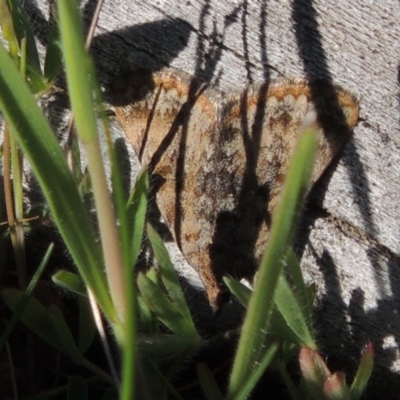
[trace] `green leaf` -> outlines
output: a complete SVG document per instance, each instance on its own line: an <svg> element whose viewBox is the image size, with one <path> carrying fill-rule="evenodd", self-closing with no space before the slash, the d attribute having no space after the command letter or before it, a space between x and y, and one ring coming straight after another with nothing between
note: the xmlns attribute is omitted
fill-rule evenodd
<svg viewBox="0 0 400 400"><path fill-rule="evenodd" d="M252 290L248 288L248 287L234 279L227 277L223 277L224 283L225 283L231 292L233 294L236 296L244 307L247 308L249 300L251 296L252 292Z"/></svg>
<svg viewBox="0 0 400 400"><path fill-rule="evenodd" d="M170 300L160 287L143 274L139 274L138 279L138 287L144 299L152 311L160 321L172 331L186 338L197 339L198 335L191 323L191 317L189 322L186 315L182 315L181 310L173 304L172 304Z"/></svg>
<svg viewBox="0 0 400 400"><path fill-rule="evenodd" d="M181 287L178 276L171 261L167 250L161 238L151 225L147 224L147 232L160 272L161 278L171 301L187 321L191 320L191 314ZM195 331L194 324L191 328Z"/></svg>
<svg viewBox="0 0 400 400"><path fill-rule="evenodd" d="M27 288L23 294L21 301L15 307L14 312L11 318L8 322L1 335L0 340L0 353L4 345L7 340L10 333L23 312L33 292L35 287L41 276L47 264L54 247L54 244L50 244L48 249L39 266L31 280Z"/></svg>
<svg viewBox="0 0 400 400"><path fill-rule="evenodd" d="M50 311L43 306L39 301L34 298L30 298L27 303L25 308L21 315L20 320L40 338L57 350L67 354L65 351L65 346L60 340L59 334L53 323L53 319L57 319L52 316L55 312ZM1 293L3 298L7 305L13 310L15 310L20 301L24 298L24 292L12 288L8 288L1 291Z"/></svg>
<svg viewBox="0 0 400 400"><path fill-rule="evenodd" d="M98 135L96 117L94 110L96 109L96 103L99 99L96 96L96 89L97 85L95 76L95 72L92 61L84 46L83 29L83 24L79 12L78 3L75 1L61 0L57 2L59 15L59 25L61 41L67 77L68 89L70 100L78 135L84 146L89 142L98 141Z"/></svg>
<svg viewBox="0 0 400 400"><path fill-rule="evenodd" d="M366 387L372 373L374 361L374 349L372 343L368 343L365 347L358 369L350 390L350 397L352 400L356 400L360 399Z"/></svg>
<svg viewBox="0 0 400 400"><path fill-rule="evenodd" d="M260 361L262 347L274 306L274 294L288 247L291 243L292 238L306 192L310 181L314 158L317 147L317 138L315 130L304 130L300 135L298 145L290 164L280 200L272 219L269 241L260 265L253 293L250 299L248 311L246 315L229 385L228 392L228 397L233 397L241 388L256 364Z"/></svg>
<svg viewBox="0 0 400 400"><path fill-rule="evenodd" d="M26 39L27 45L27 57L28 65L33 70L40 74L40 61L36 44L36 42L31 25L25 13L20 4L17 0L6 0L11 13L14 25L15 33L19 43L24 39Z"/></svg>
<svg viewBox="0 0 400 400"><path fill-rule="evenodd" d="M115 212L107 184L107 180L98 133L95 109L101 106L101 97L92 60L84 46L83 29L83 23L80 16L79 5L76 1L58 0L58 5L60 33L65 64L69 96L77 133L84 148L88 163L97 214L97 218L105 269L109 290L117 319L113 318L114 332L119 343L123 343L127 339L124 334L130 334L133 323L127 316L133 314L133 300L128 298L126 290L133 285L127 285L128 276L124 276L125 265L123 259L121 240L117 227ZM125 329L127 323L130 327Z"/></svg>
<svg viewBox="0 0 400 400"><path fill-rule="evenodd" d="M54 328L58 335L58 339L60 343L62 343L64 353L70 356L74 362L78 363L82 360L82 356L76 344L71 332L68 327L64 318L59 308L55 305L51 305L48 310L48 314Z"/></svg>
<svg viewBox="0 0 400 400"><path fill-rule="evenodd" d="M128 202L127 217L127 221L132 221L132 225L130 247L130 265L135 266L137 262L140 253L146 217L147 207L148 184L149 186L147 170L143 170L139 175L129 200Z"/></svg>
<svg viewBox="0 0 400 400"><path fill-rule="evenodd" d="M296 342L299 346L305 345L314 350L317 348L312 331L310 331L301 306L283 274L279 277L275 292L274 300L279 311L292 331L294 332L298 339Z"/></svg>
<svg viewBox="0 0 400 400"><path fill-rule="evenodd" d="M138 293L137 298L137 306L139 322L139 328L141 333L148 334L153 334L158 333L158 323L156 319L140 293Z"/></svg>
<svg viewBox="0 0 400 400"><path fill-rule="evenodd" d="M14 61L18 61L19 45L14 28L13 19L7 4L6 0L0 0L0 22L4 39L7 40L9 47L9 52Z"/></svg>
<svg viewBox="0 0 400 400"><path fill-rule="evenodd" d="M206 399L211 400L222 400L224 399L213 376L211 372L205 363L199 363L197 366L197 375L204 394Z"/></svg>
<svg viewBox="0 0 400 400"><path fill-rule="evenodd" d="M40 62L36 45L36 41L29 21L19 2L15 0L0 0L3 5L0 19L2 22L3 34L9 42L9 50L12 57L24 77L26 76L28 84L34 94L45 90L48 86L46 81L41 72ZM8 11L5 12L6 7Z"/></svg>
<svg viewBox="0 0 400 400"><path fill-rule="evenodd" d="M30 65L29 64L26 66L26 70L27 82L32 93L37 94L43 92L45 92L51 85L45 80L41 74L41 72L35 69Z"/></svg>
<svg viewBox="0 0 400 400"><path fill-rule="evenodd" d="M145 357L147 361L151 358L164 358L167 356L171 356L175 357L187 351L189 347L193 346L193 340L186 340L186 338L180 335L174 334L156 334L154 335L139 335L137 343L138 347L141 351L141 355Z"/></svg>
<svg viewBox="0 0 400 400"><path fill-rule="evenodd" d="M274 337L288 341L290 343L295 343L299 344L299 338L294 331L290 328L282 315L275 306L270 317L270 323L268 329L268 335ZM253 291L240 282L230 278L224 276L224 281L228 287L231 292L241 301L245 308L247 308L250 297Z"/></svg>
<svg viewBox="0 0 400 400"><path fill-rule="evenodd" d="M84 283L80 276L76 274L65 270L61 270L56 273L52 275L52 281L59 286L64 288L77 294L83 296L87 296L86 288Z"/></svg>
<svg viewBox="0 0 400 400"><path fill-rule="evenodd" d="M272 343L266 351L264 355L261 359L260 363L249 375L248 379L235 397L232 399L237 400L244 400L248 399L251 392L277 353L279 349L279 343ZM232 398L228 397L228 400Z"/></svg>
<svg viewBox="0 0 400 400"><path fill-rule="evenodd" d="M289 248L287 254L286 260L290 271L290 277L292 282L291 286L294 293L301 309L303 313L305 320L308 325L308 329L313 333L312 306L314 299L314 295L310 295L313 293L313 290L307 287L305 283L299 261L291 248Z"/></svg>
<svg viewBox="0 0 400 400"><path fill-rule="evenodd" d="M59 27L57 21L52 21L48 42L44 66L44 76L50 81L54 81L61 69L62 65L62 53L60 35Z"/></svg>
<svg viewBox="0 0 400 400"><path fill-rule="evenodd" d="M87 286L92 289L104 312L111 320L115 320L115 310L112 304L103 272L103 262L102 253L88 215L82 203L72 175L68 168L62 152L48 123L36 103L26 84L1 44L0 49L0 108L8 122L12 128L11 132L15 135L19 145L28 159L48 203L54 219L67 246ZM68 198L64 194L68 192Z"/></svg>
<svg viewBox="0 0 400 400"><path fill-rule="evenodd" d="M88 298L84 297L80 297L78 300L79 304L79 326L78 347L81 354L84 354L91 345L95 337L97 330L94 322L92 310L90 306Z"/></svg>

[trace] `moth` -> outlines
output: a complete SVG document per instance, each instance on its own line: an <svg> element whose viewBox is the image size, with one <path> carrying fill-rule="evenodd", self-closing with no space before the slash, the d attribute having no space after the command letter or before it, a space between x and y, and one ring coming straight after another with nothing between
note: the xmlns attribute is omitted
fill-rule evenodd
<svg viewBox="0 0 400 400"><path fill-rule="evenodd" d="M288 80L282 79L248 87L242 91L225 95L203 84L188 74L169 68L156 72L141 69L115 82L112 88L112 100L117 118L140 161L160 183L156 193L156 201L160 211L175 240L189 264L197 270L205 286L210 304L214 309L219 306L224 292L221 285L223 275L251 278L258 265L268 240L271 218L276 206L291 156L296 145L300 127L306 114L312 110L316 112L319 144L311 183L316 181L345 144L358 120L359 106L356 98L350 93L325 81Z"/></svg>

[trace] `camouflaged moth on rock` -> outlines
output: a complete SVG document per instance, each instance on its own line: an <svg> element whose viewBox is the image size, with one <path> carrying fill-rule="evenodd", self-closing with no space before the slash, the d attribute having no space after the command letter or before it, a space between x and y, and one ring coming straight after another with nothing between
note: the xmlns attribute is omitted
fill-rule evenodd
<svg viewBox="0 0 400 400"><path fill-rule="evenodd" d="M220 283L224 273L237 277L251 277L257 267L268 240L270 222L303 119L310 110L315 110L318 116L319 145L313 175L312 184L317 180L346 142L358 119L359 107L356 98L344 89L333 87L325 81L279 80L251 87L241 92L223 96L185 73L172 69L156 72L141 70L115 82L112 89L113 101L117 117L142 164L148 166L151 173L162 178L162 183L156 192L156 202L175 240L189 264L198 271L204 283L211 306L217 307L222 293Z"/></svg>

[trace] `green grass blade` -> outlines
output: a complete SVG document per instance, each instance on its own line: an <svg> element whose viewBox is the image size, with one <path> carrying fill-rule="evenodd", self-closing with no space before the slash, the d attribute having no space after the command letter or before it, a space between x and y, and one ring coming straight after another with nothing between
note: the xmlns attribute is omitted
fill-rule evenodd
<svg viewBox="0 0 400 400"><path fill-rule="evenodd" d="M87 213L83 206L73 177L68 168L62 152L48 123L38 106L29 89L2 45L0 45L0 108L15 135L19 145L28 159L43 192L58 228L85 282L94 292L104 312L111 320L115 319L115 311L111 301L102 271L103 267L101 251Z"/></svg>
<svg viewBox="0 0 400 400"><path fill-rule="evenodd" d="M187 320L191 320L191 314L181 287L178 276L173 266L166 248L161 238L151 225L147 224L147 233L156 259L160 270L161 278L171 301L179 310L181 315ZM194 331L194 324L193 329Z"/></svg>
<svg viewBox="0 0 400 400"><path fill-rule="evenodd" d="M84 297L78 298L79 308L79 326L78 345L79 351L83 354L87 351L93 342L97 331L94 321L92 310L90 306L88 298Z"/></svg>
<svg viewBox="0 0 400 400"><path fill-rule="evenodd" d="M309 325L310 332L313 330L312 307L314 296L311 295L310 288L306 286L303 276L299 261L298 260L292 249L288 249L286 261L290 271L290 276L292 280L293 284L292 286L304 315L306 320Z"/></svg>
<svg viewBox="0 0 400 400"><path fill-rule="evenodd" d="M248 311L246 315L229 385L228 396L233 397L240 389L246 381L249 374L259 360L265 336L274 305L274 293L287 249L291 242L295 224L301 208L302 203L310 181L314 157L317 147L316 133L312 130L305 130L300 136L297 148L290 164L280 201L273 217L269 241L260 266L253 293L250 300Z"/></svg>
<svg viewBox="0 0 400 400"><path fill-rule="evenodd" d="M360 399L366 387L372 373L374 361L374 349L372 343L368 343L365 347L364 352L361 358L360 364L353 382L351 386L350 393L351 400L356 400Z"/></svg>
<svg viewBox="0 0 400 400"><path fill-rule="evenodd" d="M0 354L2 351L3 347L9 336L13 328L20 317L25 307L35 288L37 283L41 276L47 264L54 247L54 244L50 244L48 249L46 252L44 257L25 291L20 303L17 305L11 318L8 322L1 335L0 340Z"/></svg>
<svg viewBox="0 0 400 400"><path fill-rule="evenodd" d="M197 365L197 375L204 394L206 399L211 400L222 400L224 399L211 372L205 363L201 363Z"/></svg>
<svg viewBox="0 0 400 400"><path fill-rule="evenodd" d="M84 145L88 142L93 142L98 140L98 135L96 118L94 110L96 106L95 95L95 72L89 54L84 48L83 27L79 12L78 2L65 0L58 1L59 23L60 35L66 70L69 95L75 123L79 137Z"/></svg>
<svg viewBox="0 0 400 400"><path fill-rule="evenodd" d="M130 238L128 245L130 249L129 256L130 266L135 266L137 262L140 253L145 225L147 208L147 196L149 188L149 183L147 170L143 170L139 175L129 200L128 201L127 215L128 225L131 231Z"/></svg>
<svg viewBox="0 0 400 400"><path fill-rule="evenodd" d="M275 306L270 317L270 323L268 329L268 334L290 343L295 343L299 344L299 337L288 325L281 313ZM224 281L228 287L231 292L235 295L244 306L247 309L252 290L247 287L240 282L230 278L224 277Z"/></svg>
<svg viewBox="0 0 400 400"><path fill-rule="evenodd" d="M86 288L84 282L79 275L76 274L69 271L61 270L57 272L52 276L52 281L59 286L81 296L87 296Z"/></svg>
<svg viewBox="0 0 400 400"><path fill-rule="evenodd" d="M113 191L118 219L120 223L119 228L123 258L123 264L125 280L125 289L127 309L126 320L124 326L124 335L128 338L123 345L123 355L122 378L121 399L131 399L133 395L136 380L132 379L136 370L140 380L140 372L144 369L141 365L141 361L136 359L137 325L138 325L136 317L138 313L137 309L138 297L134 280L133 268L136 264L140 253L143 236L146 217L147 206L148 180L147 170L142 171L139 175L135 184L130 199L126 202L121 176L122 176L115 149L112 143L111 133L105 123L104 128L107 140L110 158L112 166L112 177ZM139 309L139 314L142 310L143 309Z"/></svg>
<svg viewBox="0 0 400 400"><path fill-rule="evenodd" d="M251 296L252 290L240 282L234 279L228 277L224 277L223 279L225 284L226 284L230 291L235 295L245 308L247 308Z"/></svg>
<svg viewBox="0 0 400 400"><path fill-rule="evenodd" d="M182 314L179 308L173 304L161 288L144 274L139 274L138 281L138 286L143 297L150 308L161 322L171 330L184 336L193 334L193 330L191 326L188 326L186 318Z"/></svg>
<svg viewBox="0 0 400 400"><path fill-rule="evenodd" d="M278 283L275 290L274 300L277 307L289 327L295 334L299 340L295 343L300 346L305 345L316 351L316 345L313 333L313 331L309 329L309 325L306 320L302 308L297 299L293 291L289 285L285 277L281 275L278 280Z"/></svg>
<svg viewBox="0 0 400 400"><path fill-rule="evenodd" d="M62 313L58 307L53 305L48 308L48 315L52 323L54 329L58 336L58 341L62 344L64 353L71 357L74 362L78 363L82 360L82 356L74 339L71 332L68 327Z"/></svg>
<svg viewBox="0 0 400 400"><path fill-rule="evenodd" d="M301 269L299 261L294 253L292 249L288 249L286 257L286 262L289 268L290 272L290 276L293 283L293 289L304 313L305 317L309 323L311 329L312 325L312 305L314 301L315 296L311 295L313 291L308 287L304 281L303 273Z"/></svg>
<svg viewBox="0 0 400 400"><path fill-rule="evenodd" d="M40 73L41 70L40 65L40 61L36 44L36 41L32 30L31 25L24 11L21 6L19 1L15 0L6 0L11 13L14 25L15 33L20 44L23 39L26 39L27 57L27 61L28 67L36 71L36 73Z"/></svg>
<svg viewBox="0 0 400 400"><path fill-rule="evenodd" d="M50 31L45 59L44 68L44 75L49 81L53 81L56 77L60 71L62 66L62 52L60 38L60 34L58 24L56 21L52 21L52 25Z"/></svg>
<svg viewBox="0 0 400 400"><path fill-rule="evenodd" d="M48 311L39 301L32 297L30 297L19 319L40 338L59 351L64 352L65 348L62 342L60 342L58 334L53 325ZM18 305L24 298L24 292L13 288L2 289L1 295L8 306L14 311Z"/></svg>
<svg viewBox="0 0 400 400"><path fill-rule="evenodd" d="M176 358L178 354L182 354L194 343L185 341L183 337L179 335L175 334L159 334L155 335L139 335L137 344L141 351L141 356L146 358L147 362L152 359L158 360L161 358L165 358L169 356Z"/></svg>
<svg viewBox="0 0 400 400"><path fill-rule="evenodd" d="M12 16L6 1L4 0L0 0L0 22L2 31L2 35L7 42L8 42L9 52L12 58L17 62L18 58L19 48L19 44L15 32L14 28L14 24Z"/></svg>
<svg viewBox="0 0 400 400"><path fill-rule="evenodd" d="M68 89L77 132L84 147L87 158L96 208L101 241L108 284L112 300L119 319L119 328L113 326L118 342L125 342L125 332L122 326L127 317L128 309L128 304L126 292L126 283L124 275L124 266L119 232L117 228L115 214L107 184L106 175L98 135L95 109L101 103L93 63L84 45L83 32L83 26L77 1L58 0L59 24L67 78Z"/></svg>
<svg viewBox="0 0 400 400"><path fill-rule="evenodd" d="M266 351L259 364L250 375L248 379L240 390L238 394L234 398L234 400L246 400L262 375L268 367L279 349L279 343L272 343Z"/></svg>

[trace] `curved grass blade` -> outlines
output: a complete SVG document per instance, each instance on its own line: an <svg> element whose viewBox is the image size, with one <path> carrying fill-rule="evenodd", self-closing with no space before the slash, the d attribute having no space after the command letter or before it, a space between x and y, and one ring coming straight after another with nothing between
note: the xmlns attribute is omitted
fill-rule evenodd
<svg viewBox="0 0 400 400"><path fill-rule="evenodd" d="M62 152L48 123L38 106L29 89L2 45L0 45L0 108L11 127L20 147L28 159L43 192L58 228L85 282L93 291L107 317L111 320L115 320L115 310L109 295L103 272L103 260L99 245L88 215L83 205L71 173L68 168Z"/></svg>

